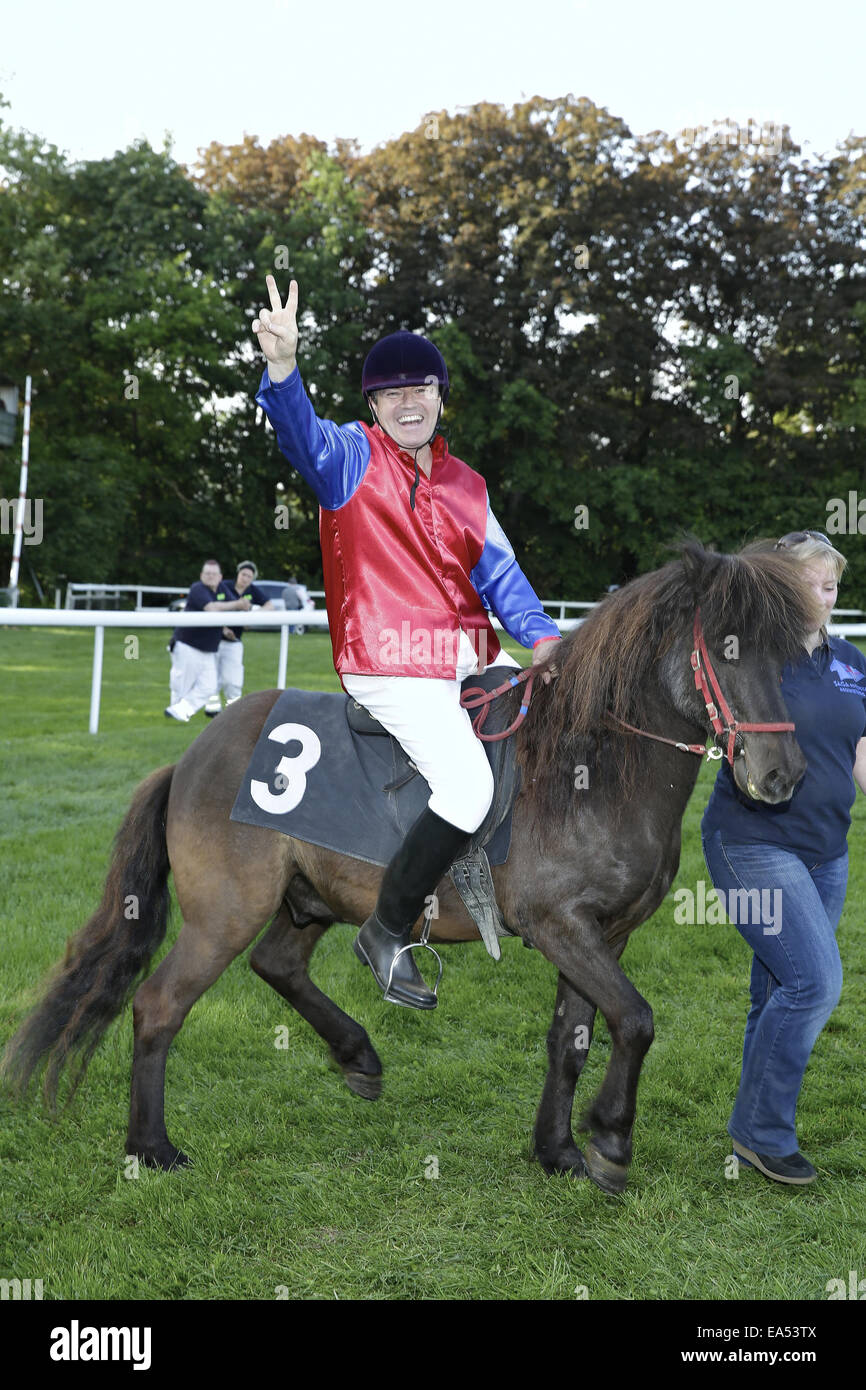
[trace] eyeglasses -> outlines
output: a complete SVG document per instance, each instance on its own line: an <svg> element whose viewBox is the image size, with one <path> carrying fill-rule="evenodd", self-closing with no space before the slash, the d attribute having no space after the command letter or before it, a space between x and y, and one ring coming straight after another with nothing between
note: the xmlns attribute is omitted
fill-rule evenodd
<svg viewBox="0 0 866 1390"><path fill-rule="evenodd" d="M775 543L774 549L786 549L801 544L809 539L815 540L832 548L832 544L827 536L820 532L814 531L797 531L785 535Z"/></svg>

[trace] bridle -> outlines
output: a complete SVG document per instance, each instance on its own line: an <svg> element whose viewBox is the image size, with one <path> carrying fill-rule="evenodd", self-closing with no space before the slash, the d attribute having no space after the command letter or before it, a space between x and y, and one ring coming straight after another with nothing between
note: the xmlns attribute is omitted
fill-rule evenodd
<svg viewBox="0 0 866 1390"><path fill-rule="evenodd" d="M718 682L705 641L698 607L695 612L693 627L693 648L689 657L696 688L703 699L706 711L714 732L715 745L707 749L705 743L685 743L638 728L617 717L609 710L607 715L623 728L640 736L663 742L680 750L713 760L725 757L733 768L736 739L741 732L794 732L795 724L791 722L744 722L735 719ZM528 713L535 671L530 667L511 677L502 685L488 693L475 686L462 693L460 703L466 709L481 707L472 725L480 741L497 741L508 737L521 723ZM518 685L524 680L528 680L523 702L513 723L501 733L483 735L481 731L491 701L505 691ZM717 742L727 735L727 751L723 752ZM742 746L736 756L741 756Z"/></svg>
<svg viewBox="0 0 866 1390"><path fill-rule="evenodd" d="M690 744L663 737L635 727L618 718L608 711L609 717L631 732L669 744L682 751L706 757L710 760L720 759L724 756L733 768L736 737L742 732L774 732L795 731L795 724L791 722L742 722L735 719L722 691L712 665L704 637L698 607L695 613L693 628L694 645L690 655L690 662L694 675L695 687L704 700L706 711L714 732L715 746L708 749L704 744ZM727 751L723 752L717 741L727 735ZM743 753L742 746L736 756Z"/></svg>

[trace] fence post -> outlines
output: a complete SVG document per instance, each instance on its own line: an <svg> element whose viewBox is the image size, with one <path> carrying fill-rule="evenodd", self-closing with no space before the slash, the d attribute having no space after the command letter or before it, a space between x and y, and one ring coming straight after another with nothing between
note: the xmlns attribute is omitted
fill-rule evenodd
<svg viewBox="0 0 866 1390"><path fill-rule="evenodd" d="M104 626L95 626L94 631L94 647L90 709L89 732L94 736L98 731L104 644Z"/></svg>
<svg viewBox="0 0 866 1390"><path fill-rule="evenodd" d="M279 663L277 688L283 691L286 687L289 632L289 623L281 623L280 638Z"/></svg>

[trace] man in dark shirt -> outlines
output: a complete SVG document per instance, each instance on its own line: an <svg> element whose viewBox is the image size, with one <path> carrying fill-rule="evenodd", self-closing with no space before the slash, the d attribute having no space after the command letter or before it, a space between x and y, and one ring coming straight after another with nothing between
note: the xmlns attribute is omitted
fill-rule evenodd
<svg viewBox="0 0 866 1390"><path fill-rule="evenodd" d="M164 712L166 716L181 722L187 722L207 701L218 688L217 655L222 629L214 627L182 627L175 630L172 641L171 702ZM203 566L199 580L189 589L184 612L209 612L223 610L248 611L251 606L249 597L236 597L223 580L219 563L215 560L207 560Z"/></svg>
<svg viewBox="0 0 866 1390"><path fill-rule="evenodd" d="M220 694L224 694L226 706L242 696L244 678L243 655L243 627L223 627L217 650L217 688L204 706L205 713L209 718L219 713L222 708ZM229 601L245 597L262 608L274 608L273 602L253 582L257 576L257 568L252 561L246 560L239 565L235 582L222 581L220 588L227 593Z"/></svg>

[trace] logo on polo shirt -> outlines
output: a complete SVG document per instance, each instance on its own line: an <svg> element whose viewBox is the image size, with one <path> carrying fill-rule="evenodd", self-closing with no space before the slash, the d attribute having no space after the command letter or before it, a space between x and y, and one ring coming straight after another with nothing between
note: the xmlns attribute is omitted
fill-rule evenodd
<svg viewBox="0 0 866 1390"><path fill-rule="evenodd" d="M863 672L834 657L830 664L830 669L835 678L834 682L841 691L863 696L866 692L862 684L866 678Z"/></svg>

